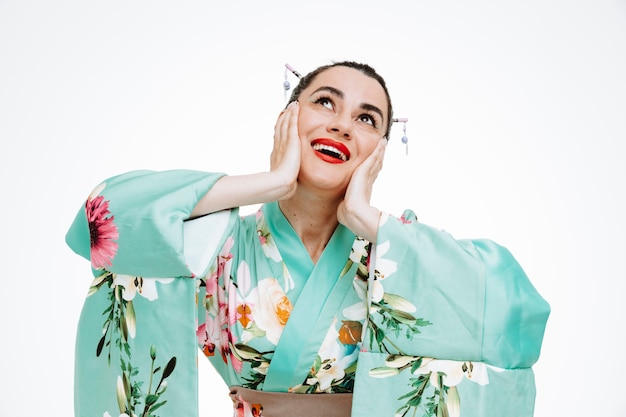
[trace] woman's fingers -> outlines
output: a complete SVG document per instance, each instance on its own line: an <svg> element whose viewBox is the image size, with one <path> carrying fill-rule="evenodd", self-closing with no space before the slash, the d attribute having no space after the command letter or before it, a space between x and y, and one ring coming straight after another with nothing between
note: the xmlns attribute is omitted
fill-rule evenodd
<svg viewBox="0 0 626 417"><path fill-rule="evenodd" d="M386 139L382 138L372 153L354 172L348 185L344 199L338 207L337 216L339 221L351 230L356 234L372 242L376 242L377 234L378 219L380 215L380 211L371 205L370 200L374 182L382 167L386 145Z"/></svg>
<svg viewBox="0 0 626 417"><path fill-rule="evenodd" d="M291 102L288 106L279 116L274 131L274 148L271 157L271 168L274 169L278 167L284 160L288 154L293 152L296 145L299 147L298 129L298 106L297 102Z"/></svg>
<svg viewBox="0 0 626 417"><path fill-rule="evenodd" d="M272 180L281 189L285 190L278 199L290 198L296 190L297 186L297 179L300 168L301 148L300 140L298 134L298 120L299 110L297 102L292 102L287 107L279 116L274 131L274 145L270 157L270 172Z"/></svg>
<svg viewBox="0 0 626 417"><path fill-rule="evenodd" d="M384 159L384 155L387 143L386 139L382 138L370 156L359 166L355 172L356 175L365 175L371 188L375 179L382 168Z"/></svg>
<svg viewBox="0 0 626 417"><path fill-rule="evenodd" d="M300 144L298 129L299 104L299 102L295 101L290 104L291 108L290 110L291 112L288 122L287 133L288 140L291 142L296 142L299 148Z"/></svg>

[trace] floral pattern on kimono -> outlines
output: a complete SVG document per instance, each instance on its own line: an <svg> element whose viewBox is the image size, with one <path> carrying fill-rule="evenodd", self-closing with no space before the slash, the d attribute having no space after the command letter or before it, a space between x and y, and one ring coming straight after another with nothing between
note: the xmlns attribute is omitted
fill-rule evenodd
<svg viewBox="0 0 626 417"><path fill-rule="evenodd" d="M140 296L150 302L158 299L157 283L164 285L172 282L174 278L148 278L112 273L104 268L111 265L118 248L116 241L119 235L114 216L109 212L108 202L101 193L106 189L106 183L101 183L88 198L84 208L89 226L92 267L98 274L92 282L88 296L105 294L109 302L102 314L104 318L102 335L94 349L94 356L99 357L104 356L109 367L114 357L119 358L119 372L115 386L108 386L108 390L115 393L120 416L129 416L156 417L155 412L167 404L165 392L168 384L168 377L174 372L176 365L176 357L171 357L164 366L157 361L157 346L152 344L148 352L143 352L151 361L149 370L137 366L131 346L137 332L137 317L134 306L135 296ZM102 411L104 416L110 416L109 410L95 410Z"/></svg>
<svg viewBox="0 0 626 417"><path fill-rule="evenodd" d="M136 171L109 179L90 196L65 238L73 250L91 261L95 277L81 316L77 341L76 415L155 415L197 416L197 345L228 385L297 395L354 392L352 415L410 415L471 417L497 413L518 417L533 415L534 383L531 366L537 360L549 308L507 250L486 240L455 240L448 234L418 223L410 210L397 219L384 213L379 226L379 240L374 246L339 225L318 263L313 264L276 203L266 204L256 214L240 217L236 208L186 222L192 208L222 174L182 171ZM262 416L262 405L235 400L234 415Z"/></svg>

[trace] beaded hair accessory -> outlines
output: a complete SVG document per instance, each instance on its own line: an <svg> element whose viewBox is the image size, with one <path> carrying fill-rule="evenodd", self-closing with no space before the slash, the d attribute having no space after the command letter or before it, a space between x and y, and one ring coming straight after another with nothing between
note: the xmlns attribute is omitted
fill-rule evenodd
<svg viewBox="0 0 626 417"><path fill-rule="evenodd" d="M406 123L408 122L408 118L395 118L391 120L394 123L403 123L403 135L401 139L401 143L405 144L405 152L407 156L408 154L408 138L406 134Z"/></svg>
<svg viewBox="0 0 626 417"><path fill-rule="evenodd" d="M287 62L285 65L285 69L283 87L285 99L288 99L289 90L291 89L291 85L288 79L288 75L290 71L294 75L299 79L301 79L302 75L290 65ZM400 141L405 145L406 151L406 155L408 155L408 138L406 132L406 123L408 122L408 118L393 118L391 123L403 123L403 135Z"/></svg>

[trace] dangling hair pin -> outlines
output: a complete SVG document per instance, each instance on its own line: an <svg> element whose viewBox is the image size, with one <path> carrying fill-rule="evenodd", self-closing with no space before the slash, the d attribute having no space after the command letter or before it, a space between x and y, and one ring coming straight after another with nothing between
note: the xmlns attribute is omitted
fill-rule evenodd
<svg viewBox="0 0 626 417"><path fill-rule="evenodd" d="M391 120L394 123L403 123L403 135L401 139L402 143L405 144L406 150L406 155L408 155L408 138L406 134L406 123L408 122L408 118L395 118Z"/></svg>
<svg viewBox="0 0 626 417"><path fill-rule="evenodd" d="M284 77L283 87L284 91L284 96L285 100L287 98L287 94L290 89L290 83L288 79L288 70L286 69L285 68Z"/></svg>
<svg viewBox="0 0 626 417"><path fill-rule="evenodd" d="M290 72L292 72L299 80L302 77L300 73L293 68L293 67L286 63L285 66Z"/></svg>
<svg viewBox="0 0 626 417"><path fill-rule="evenodd" d="M288 77L289 71L293 74L299 79L301 78L301 74L299 73L292 67L288 64L285 64L284 83L283 81L284 96L286 100L288 97L288 93L291 87Z"/></svg>

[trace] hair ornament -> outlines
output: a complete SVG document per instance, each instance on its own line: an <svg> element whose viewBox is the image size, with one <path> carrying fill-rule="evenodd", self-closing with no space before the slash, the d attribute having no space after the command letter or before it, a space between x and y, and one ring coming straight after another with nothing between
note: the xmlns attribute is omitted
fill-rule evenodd
<svg viewBox="0 0 626 417"><path fill-rule="evenodd" d="M286 99L289 90L291 89L290 83L288 79L288 71L289 70L285 69L283 86L284 92L284 96Z"/></svg>
<svg viewBox="0 0 626 417"><path fill-rule="evenodd" d="M284 96L286 100L288 97L289 90L291 89L291 85L288 79L289 71L293 74L299 79L301 78L301 74L288 64L285 64L284 80L283 84Z"/></svg>
<svg viewBox="0 0 626 417"><path fill-rule="evenodd" d="M408 118L396 118L392 119L393 124L394 123L403 123L403 135L401 139L401 143L405 144L406 151L405 151L407 156L408 154L408 138L406 134L406 123L408 122Z"/></svg>
<svg viewBox="0 0 626 417"><path fill-rule="evenodd" d="M287 63L285 65L286 69L293 73L299 80L302 77L300 73L297 71L291 66Z"/></svg>

